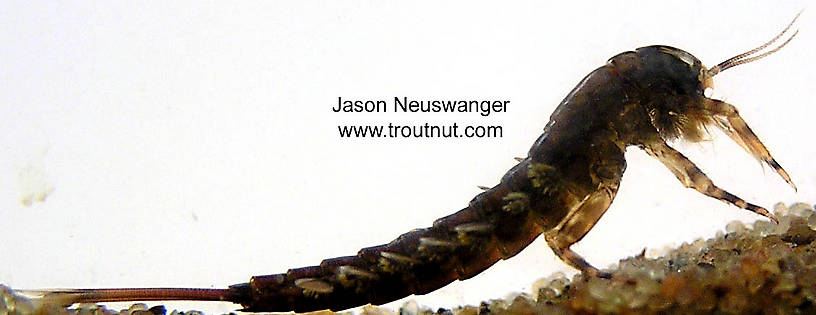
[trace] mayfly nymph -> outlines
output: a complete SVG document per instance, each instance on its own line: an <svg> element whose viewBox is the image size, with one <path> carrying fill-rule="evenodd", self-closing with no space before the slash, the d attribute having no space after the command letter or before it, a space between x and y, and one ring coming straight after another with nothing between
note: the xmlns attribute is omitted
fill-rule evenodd
<svg viewBox="0 0 816 315"><path fill-rule="evenodd" d="M714 76L728 69L766 57L788 44L797 32L770 49L794 24L796 17L780 34L763 45L707 68L694 56L680 49L667 46L649 46L621 53L609 59L606 64L589 73L566 97L555 110L540 136L531 147L527 156L505 174L499 183L474 197L464 209L435 221L430 227L409 231L387 244L361 249L356 255L326 259L316 266L291 269L285 273L252 277L248 283L237 284L224 289L152 288L49 290L44 298L60 303L148 300L204 300L227 301L243 305L245 311L288 311L341 310L365 304L383 304L414 294L427 294L452 282L473 277L502 259L512 258L542 233L555 255L587 276L607 277L570 248L592 229L612 203L626 168L625 149L636 146L663 163L684 185L706 195L777 221L768 211L718 187L691 161L666 143L673 140L702 141L708 127L717 127L749 153L775 170L787 183L796 188L787 172L781 167L731 104L706 96L705 90L712 87Z"/></svg>

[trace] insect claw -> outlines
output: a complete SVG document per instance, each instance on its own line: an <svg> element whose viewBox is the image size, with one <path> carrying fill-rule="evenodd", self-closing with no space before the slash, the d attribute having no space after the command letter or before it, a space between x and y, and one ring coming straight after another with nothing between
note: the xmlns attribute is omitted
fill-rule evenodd
<svg viewBox="0 0 816 315"><path fill-rule="evenodd" d="M641 252L634 257L638 258L644 258L645 256L646 248L644 247L641 251Z"/></svg>
<svg viewBox="0 0 816 315"><path fill-rule="evenodd" d="M777 218L771 213L766 209L762 207L758 207L754 209L748 209L756 213L766 217L770 219L772 221L777 224L779 224L779 222Z"/></svg>
<svg viewBox="0 0 816 315"><path fill-rule="evenodd" d="M777 172L794 190L796 192L798 192L798 189L796 185L795 185L790 177L787 172L783 169L780 164L774 160L776 159L770 158L772 159L766 163Z"/></svg>
<svg viewBox="0 0 816 315"><path fill-rule="evenodd" d="M524 161L524 158L518 157L514 157L514 160L518 161L516 162L520 162Z"/></svg>
<svg viewBox="0 0 816 315"><path fill-rule="evenodd" d="M490 187L479 185L476 187L482 190L486 191L490 189Z"/></svg>

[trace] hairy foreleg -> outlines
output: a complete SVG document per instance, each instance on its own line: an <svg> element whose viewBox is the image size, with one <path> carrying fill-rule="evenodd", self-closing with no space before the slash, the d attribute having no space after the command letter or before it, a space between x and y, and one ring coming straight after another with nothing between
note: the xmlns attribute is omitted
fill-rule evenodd
<svg viewBox="0 0 816 315"><path fill-rule="evenodd" d="M790 185L796 190L796 187L788 174L773 157L764 145L739 114L737 110L734 106L723 101L712 99L706 99L704 106L707 111L714 115L717 126L733 140L749 153L772 168Z"/></svg>

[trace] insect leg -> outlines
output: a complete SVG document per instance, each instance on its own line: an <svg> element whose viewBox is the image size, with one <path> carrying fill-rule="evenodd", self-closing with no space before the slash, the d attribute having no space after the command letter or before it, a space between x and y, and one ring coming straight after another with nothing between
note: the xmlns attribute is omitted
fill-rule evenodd
<svg viewBox="0 0 816 315"><path fill-rule="evenodd" d="M681 153L662 141L643 146L645 152L661 161L679 180L682 184L688 188L692 188L707 196L723 201L767 217L773 221L778 223L777 219L769 212L765 208L749 203L742 199L716 186L709 177L705 174L691 161Z"/></svg>
<svg viewBox="0 0 816 315"><path fill-rule="evenodd" d="M733 140L749 153L772 168L789 184L796 190L796 187L788 174L772 156L767 149L739 114L737 110L734 106L723 101L712 99L706 99L704 105L706 110L716 115L717 126Z"/></svg>
<svg viewBox="0 0 816 315"><path fill-rule="evenodd" d="M593 181L597 183L597 188L592 191L581 201L572 207L567 215L556 227L545 233L545 239L556 255L565 262L586 274L592 276L608 277L590 264L582 257L570 249L571 245L581 240L594 226L610 206L617 192L622 175L626 165L622 152L618 151L618 158L612 158L593 165L590 170Z"/></svg>
<svg viewBox="0 0 816 315"><path fill-rule="evenodd" d="M609 187L603 188L591 193L578 205L577 205L559 225L545 234L545 238L548 244L556 255L563 261L586 274L590 276L597 276L601 275L598 269L589 264L585 259L570 249L571 245L581 240L597 222L606 211L610 205L617 191L617 184L613 187Z"/></svg>

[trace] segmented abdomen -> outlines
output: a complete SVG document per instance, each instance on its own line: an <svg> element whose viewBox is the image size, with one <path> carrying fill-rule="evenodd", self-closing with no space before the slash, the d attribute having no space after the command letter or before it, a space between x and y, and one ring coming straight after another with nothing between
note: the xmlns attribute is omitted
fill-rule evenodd
<svg viewBox="0 0 816 315"><path fill-rule="evenodd" d="M294 311L301 312L327 309L340 310L367 304L383 304L414 294L423 294L433 291L458 279L467 279L486 269L498 261L515 255L536 238L542 231L541 223L531 208L531 203L540 201L515 187L513 192L508 187L516 186L511 182L529 182L528 175L529 162L525 160L507 174L501 184L477 196L468 207L452 215L439 219L429 228L418 229L404 234L388 244L361 249L356 256L341 257L324 260L320 265L290 270L284 274L253 277L249 283L232 286L230 300L243 305L249 311Z"/></svg>

